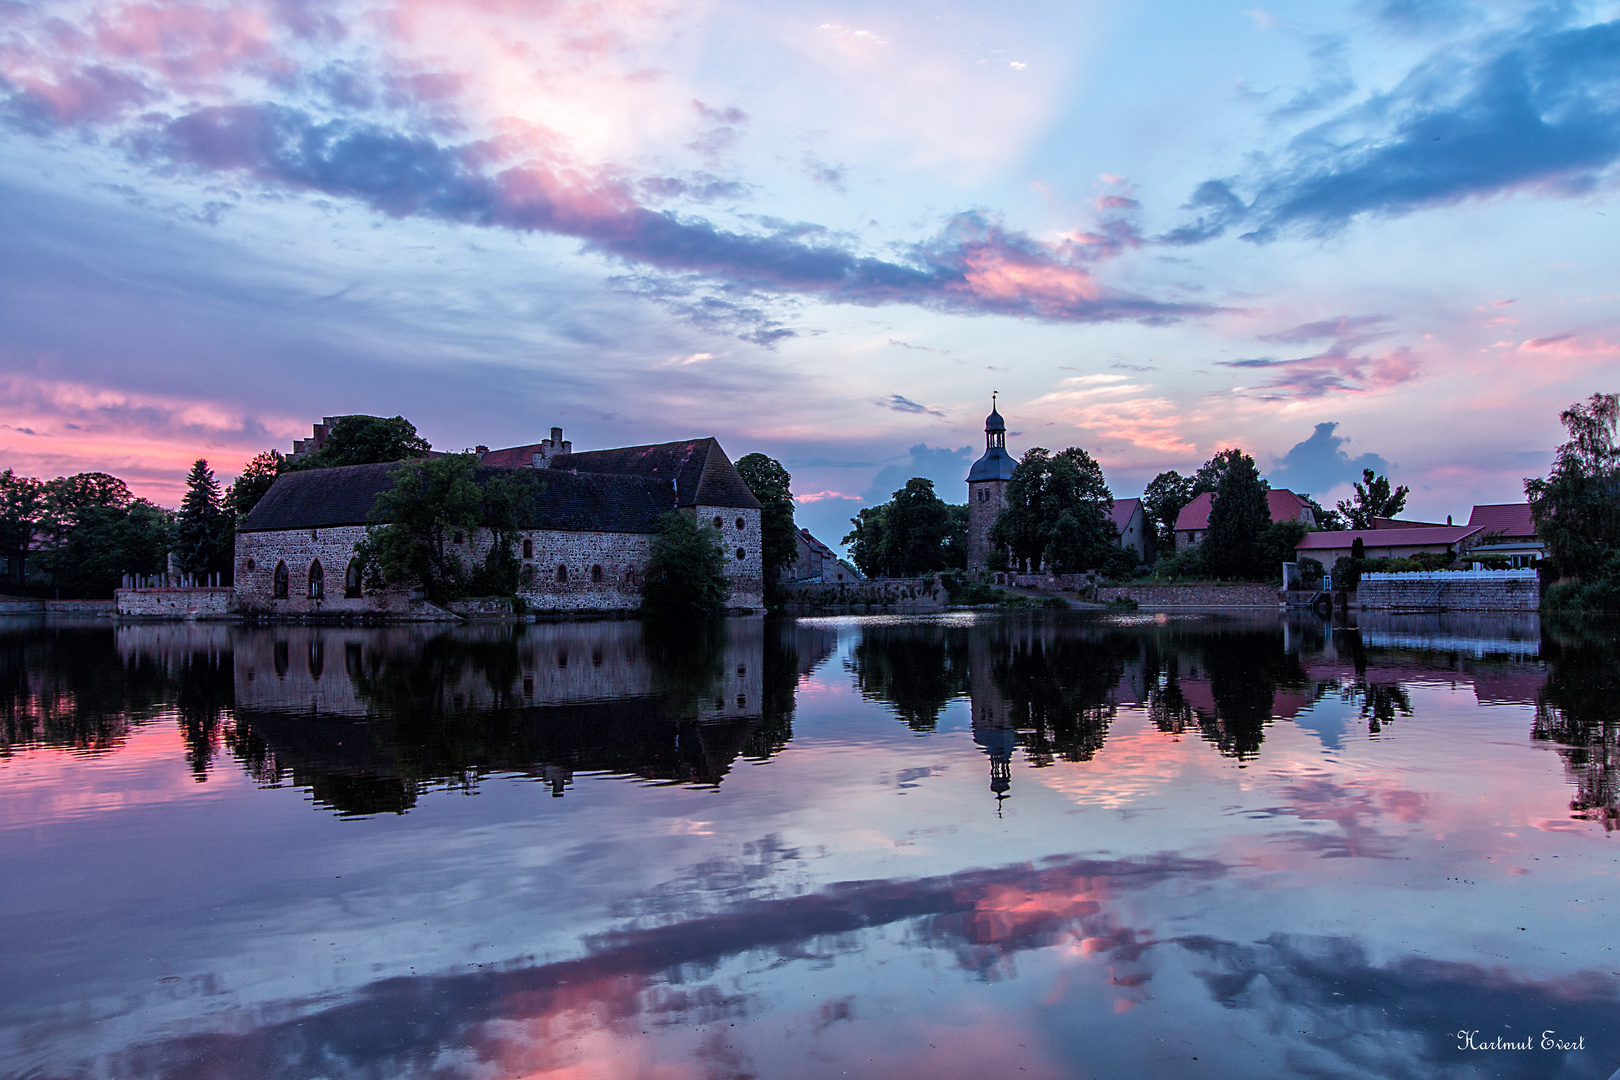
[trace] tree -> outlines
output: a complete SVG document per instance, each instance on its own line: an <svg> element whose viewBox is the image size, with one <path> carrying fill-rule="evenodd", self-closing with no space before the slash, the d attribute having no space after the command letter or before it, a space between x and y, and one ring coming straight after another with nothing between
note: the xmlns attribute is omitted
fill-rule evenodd
<svg viewBox="0 0 1620 1080"><path fill-rule="evenodd" d="M794 520L795 505L791 491L791 475L778 461L758 452L746 455L737 461L736 468L753 494L761 503L762 559L767 585L773 585L783 571L790 567L797 558L797 532Z"/></svg>
<svg viewBox="0 0 1620 1080"><path fill-rule="evenodd" d="M969 522L969 507L965 504L945 504L947 516L942 547L943 561L945 569L965 570L967 565L968 528Z"/></svg>
<svg viewBox="0 0 1620 1080"><path fill-rule="evenodd" d="M26 582L26 567L33 541L40 528L43 506L43 485L36 478L16 476L9 468L0 473L0 557L5 560L6 574L13 586L20 591Z"/></svg>
<svg viewBox="0 0 1620 1080"><path fill-rule="evenodd" d="M1297 545L1310 530L1306 523L1296 518L1290 518L1272 522L1263 529L1256 540L1255 574L1269 579L1274 576L1281 577L1281 563L1298 561L1296 554Z"/></svg>
<svg viewBox="0 0 1620 1080"><path fill-rule="evenodd" d="M1111 518L1113 500L1099 464L1084 449L1072 447L1053 455L1039 446L1027 452L1015 468L1007 488L1007 503L990 532L993 544L1011 548L1015 564L1037 569L1044 563L1056 572L1073 572L1103 568L1116 571L1124 562L1113 550L1119 547L1118 531Z"/></svg>
<svg viewBox="0 0 1620 1080"><path fill-rule="evenodd" d="M1192 479L1193 483L1192 493L1193 497L1205 493L1212 493L1218 490L1220 482L1233 458L1243 456L1242 451L1235 448L1219 452L1199 468Z"/></svg>
<svg viewBox="0 0 1620 1080"><path fill-rule="evenodd" d="M71 510L71 526L60 530L52 546L42 553L42 564L51 576L57 593L85 597L109 597L125 574L163 574L173 542L173 514L143 499L122 503L102 504L88 503Z"/></svg>
<svg viewBox="0 0 1620 1080"><path fill-rule="evenodd" d="M370 516L375 522L355 551L371 588L417 586L435 603L465 595L468 572L454 542L457 535L470 536L480 527L484 514L484 495L476 480L476 457L470 454L457 454L406 463L394 473L393 487L380 493Z"/></svg>
<svg viewBox="0 0 1620 1080"><path fill-rule="evenodd" d="M353 415L336 418L321 448L300 462L292 463L288 467L298 469L321 468L408 460L427 457L431 448L429 443L418 435L413 425L402 417L384 418L365 415Z"/></svg>
<svg viewBox="0 0 1620 1080"><path fill-rule="evenodd" d="M1142 498L1145 514L1154 530L1157 551L1168 554L1175 550L1175 523L1181 511L1195 496L1193 478L1183 476L1173 470L1159 473L1146 487Z"/></svg>
<svg viewBox="0 0 1620 1080"><path fill-rule="evenodd" d="M990 537L993 547L1009 550L1013 567L1037 570L1048 539L1046 496L1046 481L1051 470L1051 455L1044 447L1031 447L1015 467L1006 489L1006 503L992 527Z"/></svg>
<svg viewBox="0 0 1620 1080"><path fill-rule="evenodd" d="M219 486L205 459L197 459L187 477L187 491L175 520L174 532L178 567L184 573L203 575L219 572L228 580L232 562L234 523L224 509Z"/></svg>
<svg viewBox="0 0 1620 1080"><path fill-rule="evenodd" d="M1336 507L1352 529L1364 530L1374 528L1374 518L1393 518L1404 508L1409 488L1403 485L1392 490L1390 480L1385 476L1377 475L1370 469L1363 469L1363 482L1354 484L1354 499L1340 501Z"/></svg>
<svg viewBox="0 0 1620 1080"><path fill-rule="evenodd" d="M40 562L52 579L53 586L58 596L64 588L71 592L81 592L84 584L74 552L70 551L69 538L87 518L87 511L99 509L125 511L135 499L122 479L103 473L82 473L46 481L41 488L39 531ZM97 527L109 528L119 515L98 515Z"/></svg>
<svg viewBox="0 0 1620 1080"><path fill-rule="evenodd" d="M1593 580L1605 577L1620 578L1620 445L1616 439L1620 415L1620 395L1599 393L1565 410L1559 417L1571 438L1558 449L1547 479L1526 479L1525 486L1537 532L1560 573L1565 576Z"/></svg>
<svg viewBox="0 0 1620 1080"><path fill-rule="evenodd" d="M1315 521L1316 529L1324 531L1341 531L1348 528L1348 523L1342 515L1335 509L1327 509L1323 507L1312 497L1308 495L1300 495L1311 510Z"/></svg>
<svg viewBox="0 0 1620 1080"><path fill-rule="evenodd" d="M288 468L288 459L277 450L272 449L260 453L250 460L232 484L225 498L225 505L235 515L238 524L249 514L269 490L278 476Z"/></svg>
<svg viewBox="0 0 1620 1080"><path fill-rule="evenodd" d="M884 561L889 573L899 577L912 577L945 568L944 543L948 521L947 505L935 494L932 480L915 476L901 489L894 492L885 517Z"/></svg>
<svg viewBox="0 0 1620 1080"><path fill-rule="evenodd" d="M1209 571L1219 576L1239 578L1270 575L1260 572L1257 542L1271 522L1266 493L1268 486L1260 477L1252 457L1235 449L1216 456L1226 460L1214 495L1207 537L1201 542L1203 562Z"/></svg>
<svg viewBox="0 0 1620 1080"><path fill-rule="evenodd" d="M517 553L518 533L534 524L535 497L544 484L535 470L519 468L499 471L489 470L481 479L482 503L482 527L489 534L490 546L482 565L473 569L468 587L475 595L496 596L513 596L519 588L522 562Z"/></svg>
<svg viewBox="0 0 1620 1080"><path fill-rule="evenodd" d="M685 513L670 511L659 520L659 533L652 539L650 563L642 585L642 608L647 614L664 618L707 618L722 614L728 605L729 589L725 575L725 556L718 531Z"/></svg>
<svg viewBox="0 0 1620 1080"><path fill-rule="evenodd" d="M887 573L887 563L886 522L889 504L883 504L874 507L862 508L850 521L853 528L841 541L850 551L852 560L861 573L869 577L882 576Z"/></svg>

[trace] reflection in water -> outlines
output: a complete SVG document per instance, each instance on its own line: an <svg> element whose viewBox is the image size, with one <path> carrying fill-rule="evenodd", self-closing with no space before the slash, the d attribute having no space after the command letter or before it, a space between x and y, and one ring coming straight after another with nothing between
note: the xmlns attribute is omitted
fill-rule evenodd
<svg viewBox="0 0 1620 1080"><path fill-rule="evenodd" d="M1369 616L1358 629L1300 620L1033 613L1001 617L728 622L711 630L661 633L630 622L461 627L0 624L0 953L9 961L0 1002L0 1077L428 1077L471 1080L518 1075L759 1076L1607 1076L1620 1062L1620 983L1606 921L1614 864L1601 836L1616 827L1620 662L1612 627L1437 616ZM1551 1029L1585 1039L1581 1054L1458 1055L1457 1030L1510 1039Z"/></svg>

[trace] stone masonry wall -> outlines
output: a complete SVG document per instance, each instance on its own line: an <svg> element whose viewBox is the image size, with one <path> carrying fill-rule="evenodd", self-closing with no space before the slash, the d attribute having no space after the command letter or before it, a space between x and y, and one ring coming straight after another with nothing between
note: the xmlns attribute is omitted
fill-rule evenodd
<svg viewBox="0 0 1620 1080"><path fill-rule="evenodd" d="M1363 581L1355 593L1355 603L1359 608L1381 610L1465 611L1537 611L1540 603L1540 589L1537 580L1510 579L1495 581L1473 580L1446 581L1428 580L1385 581Z"/></svg>
<svg viewBox="0 0 1620 1080"><path fill-rule="evenodd" d="M231 587L200 587L193 588L117 589L114 598L117 614L121 616L151 618L219 618L228 616L233 611L234 591Z"/></svg>
<svg viewBox="0 0 1620 1080"><path fill-rule="evenodd" d="M763 572L761 520L761 510L703 506L696 506L695 511L698 522L712 525L719 519L722 546L726 553L727 574L731 587L731 607L756 611L763 610L764 577Z"/></svg>
<svg viewBox="0 0 1620 1080"><path fill-rule="evenodd" d="M1124 598L1134 599L1141 608L1167 610L1190 608L1278 608L1280 604L1279 590L1275 586L1259 585L1128 585L1114 587L1104 586L1096 589L1096 601L1103 602Z"/></svg>
<svg viewBox="0 0 1620 1080"><path fill-rule="evenodd" d="M1005 490L1007 485L1005 481L986 480L969 484L969 508L967 569L976 572L984 569L988 563L992 548L989 538L989 534L1001 510L1006 504ZM985 494L986 498L981 499L981 493Z"/></svg>
<svg viewBox="0 0 1620 1080"><path fill-rule="evenodd" d="M836 584L811 582L788 585L784 588L789 602L799 607L814 608L884 608L900 612L929 612L943 610L948 600L947 592L932 578L918 579L872 580Z"/></svg>
<svg viewBox="0 0 1620 1080"><path fill-rule="evenodd" d="M389 590L373 594L367 589L359 599L344 598L345 574L356 547L366 534L366 526L340 526L326 528L237 533L235 543L234 577L238 609L247 613L286 615L353 615L377 613L405 614L410 608L409 589ZM273 590L275 566L285 560L290 573L287 598L275 599ZM309 598L309 574L313 562L320 561L324 575L324 598Z"/></svg>

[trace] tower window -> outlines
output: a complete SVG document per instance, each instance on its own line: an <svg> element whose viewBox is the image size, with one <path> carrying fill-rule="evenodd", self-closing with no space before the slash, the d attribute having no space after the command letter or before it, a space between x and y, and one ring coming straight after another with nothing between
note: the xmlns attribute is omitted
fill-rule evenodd
<svg viewBox="0 0 1620 1080"><path fill-rule="evenodd" d="M534 579L534 568L532 564L523 566L520 576L520 580L523 586L528 587L533 585Z"/></svg>
<svg viewBox="0 0 1620 1080"><path fill-rule="evenodd" d="M737 530L742 530L746 529L746 522L745 518L739 516L735 522Z"/></svg>
<svg viewBox="0 0 1620 1080"><path fill-rule="evenodd" d="M736 556L738 560L745 560L747 553L745 548L740 547L736 549Z"/></svg>

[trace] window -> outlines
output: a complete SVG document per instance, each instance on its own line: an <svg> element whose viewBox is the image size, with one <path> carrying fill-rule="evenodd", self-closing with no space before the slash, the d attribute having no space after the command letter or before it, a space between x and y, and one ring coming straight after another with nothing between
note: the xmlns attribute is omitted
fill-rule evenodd
<svg viewBox="0 0 1620 1080"><path fill-rule="evenodd" d="M735 523L737 530L743 530L746 528L746 520L742 517L738 517Z"/></svg>
<svg viewBox="0 0 1620 1080"><path fill-rule="evenodd" d="M624 577L625 583L635 587L638 583L638 572L634 566L627 568Z"/></svg>
<svg viewBox="0 0 1620 1080"><path fill-rule="evenodd" d="M522 558L529 559L533 557L533 542L532 538L525 538L522 542Z"/></svg>
<svg viewBox="0 0 1620 1080"><path fill-rule="evenodd" d="M557 567L555 576L558 583L566 583L568 580L568 574L566 566L561 564Z"/></svg>
<svg viewBox="0 0 1620 1080"><path fill-rule="evenodd" d="M279 561L274 571L273 586L273 598L278 599L286 599L289 594L289 571L285 561Z"/></svg>
<svg viewBox="0 0 1620 1080"><path fill-rule="evenodd" d="M531 587L534 582L534 568L531 563L523 566L520 576L521 584L525 587Z"/></svg>
<svg viewBox="0 0 1620 1080"><path fill-rule="evenodd" d="M592 565L590 572L590 579L592 583L601 583L603 580L603 568L599 565Z"/></svg>
<svg viewBox="0 0 1620 1080"><path fill-rule="evenodd" d="M361 568L357 560L350 560L345 572L345 598L351 599L363 597Z"/></svg>
<svg viewBox="0 0 1620 1080"><path fill-rule="evenodd" d="M738 560L742 560L746 559L746 549L740 547L736 549L736 556Z"/></svg>
<svg viewBox="0 0 1620 1080"><path fill-rule="evenodd" d="M310 566L308 577L308 598L314 600L322 600L324 596L324 572L320 563L317 559Z"/></svg>
<svg viewBox="0 0 1620 1080"><path fill-rule="evenodd" d="M720 515L716 515L713 520L713 526L717 529L723 529L723 519Z"/></svg>
<svg viewBox="0 0 1620 1080"><path fill-rule="evenodd" d="M244 569L248 572L253 572L256 568L256 561L250 556L245 563Z"/></svg>

